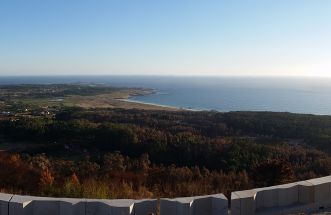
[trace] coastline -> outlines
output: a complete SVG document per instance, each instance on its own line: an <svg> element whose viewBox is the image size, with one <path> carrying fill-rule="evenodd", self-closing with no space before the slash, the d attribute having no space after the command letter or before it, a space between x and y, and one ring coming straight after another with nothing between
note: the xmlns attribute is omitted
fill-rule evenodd
<svg viewBox="0 0 331 215"><path fill-rule="evenodd" d="M127 98L120 98L116 100L125 102L138 104L145 105L153 106L157 107L164 108L176 110L191 111L202 111L202 110L187 108L183 108L174 106L166 105L157 104L157 103L144 102L133 99L130 98L130 96Z"/></svg>
<svg viewBox="0 0 331 215"><path fill-rule="evenodd" d="M176 111L180 111L185 109L183 109L171 106L161 105L149 103L146 103L131 99L132 97L137 96L142 96L150 94L156 91L151 89L133 88L129 88L127 89L123 89L111 93L95 95L96 96L82 96L66 97L64 103L70 105L70 106L74 105L78 105L79 107L86 108L115 108L130 109L153 110Z"/></svg>
<svg viewBox="0 0 331 215"><path fill-rule="evenodd" d="M140 101L135 99L133 99L133 97L138 96L144 96L152 94L157 94L155 93L160 92L156 89L150 89L142 88L137 91L133 92L134 93L131 92L119 98L116 98L117 101L119 101L131 104L142 105L142 107L153 107L157 110L163 110L182 111L192 111L196 112L201 111L206 111L202 109L187 108L179 107L168 105L156 104L158 103Z"/></svg>

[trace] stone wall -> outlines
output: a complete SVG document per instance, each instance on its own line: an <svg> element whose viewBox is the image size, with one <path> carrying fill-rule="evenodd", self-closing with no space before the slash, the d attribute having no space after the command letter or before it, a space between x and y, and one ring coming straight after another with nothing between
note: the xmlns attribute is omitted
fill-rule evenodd
<svg viewBox="0 0 331 215"><path fill-rule="evenodd" d="M178 198L172 199L145 199L141 200L123 199L111 200L95 199L48 198L44 197L24 196L0 193L0 215L147 215L151 214L170 215L225 215L229 214L234 215L273 215L316 212L331 208L331 176L275 186L234 192L231 195L231 208L228 208L228 199L222 194Z"/></svg>

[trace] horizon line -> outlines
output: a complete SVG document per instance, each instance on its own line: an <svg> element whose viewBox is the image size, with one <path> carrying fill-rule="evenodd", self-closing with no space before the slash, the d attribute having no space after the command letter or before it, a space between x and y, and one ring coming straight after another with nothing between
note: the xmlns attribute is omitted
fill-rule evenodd
<svg viewBox="0 0 331 215"><path fill-rule="evenodd" d="M237 75L230 74L212 75L204 74L206 75L190 74L185 75L169 74L45 74L31 74L9 75L1 75L0 73L0 77L104 77L109 76L109 77L113 76L122 77L120 76L127 77L245 77L250 78L248 77L256 78L260 77L263 78L263 77L288 78L331 78L331 75L307 75L309 74L301 75L284 75L268 74L264 75L252 74L235 74Z"/></svg>

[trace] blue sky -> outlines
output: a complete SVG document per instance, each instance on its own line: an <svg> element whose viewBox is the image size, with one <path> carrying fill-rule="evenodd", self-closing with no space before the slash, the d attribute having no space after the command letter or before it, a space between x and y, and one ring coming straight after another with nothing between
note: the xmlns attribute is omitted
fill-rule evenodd
<svg viewBox="0 0 331 215"><path fill-rule="evenodd" d="M46 0L0 0L0 75L87 75L91 74L106 75L271 75L286 75L331 76L331 1L325 0L182 0L155 1L151 0Z"/></svg>

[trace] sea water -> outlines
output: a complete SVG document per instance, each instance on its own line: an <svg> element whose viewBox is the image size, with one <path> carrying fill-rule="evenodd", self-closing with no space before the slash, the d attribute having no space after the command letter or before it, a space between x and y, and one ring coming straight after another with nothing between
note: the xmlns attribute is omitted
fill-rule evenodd
<svg viewBox="0 0 331 215"><path fill-rule="evenodd" d="M331 78L285 77L187 77L165 76L53 76L30 77L0 77L0 84L41 84L64 83L92 83L105 84L120 87L137 87L154 89L155 93L143 96L134 96L129 99L136 101L189 109L226 111L269 111L318 114L323 115L331 115Z"/></svg>

